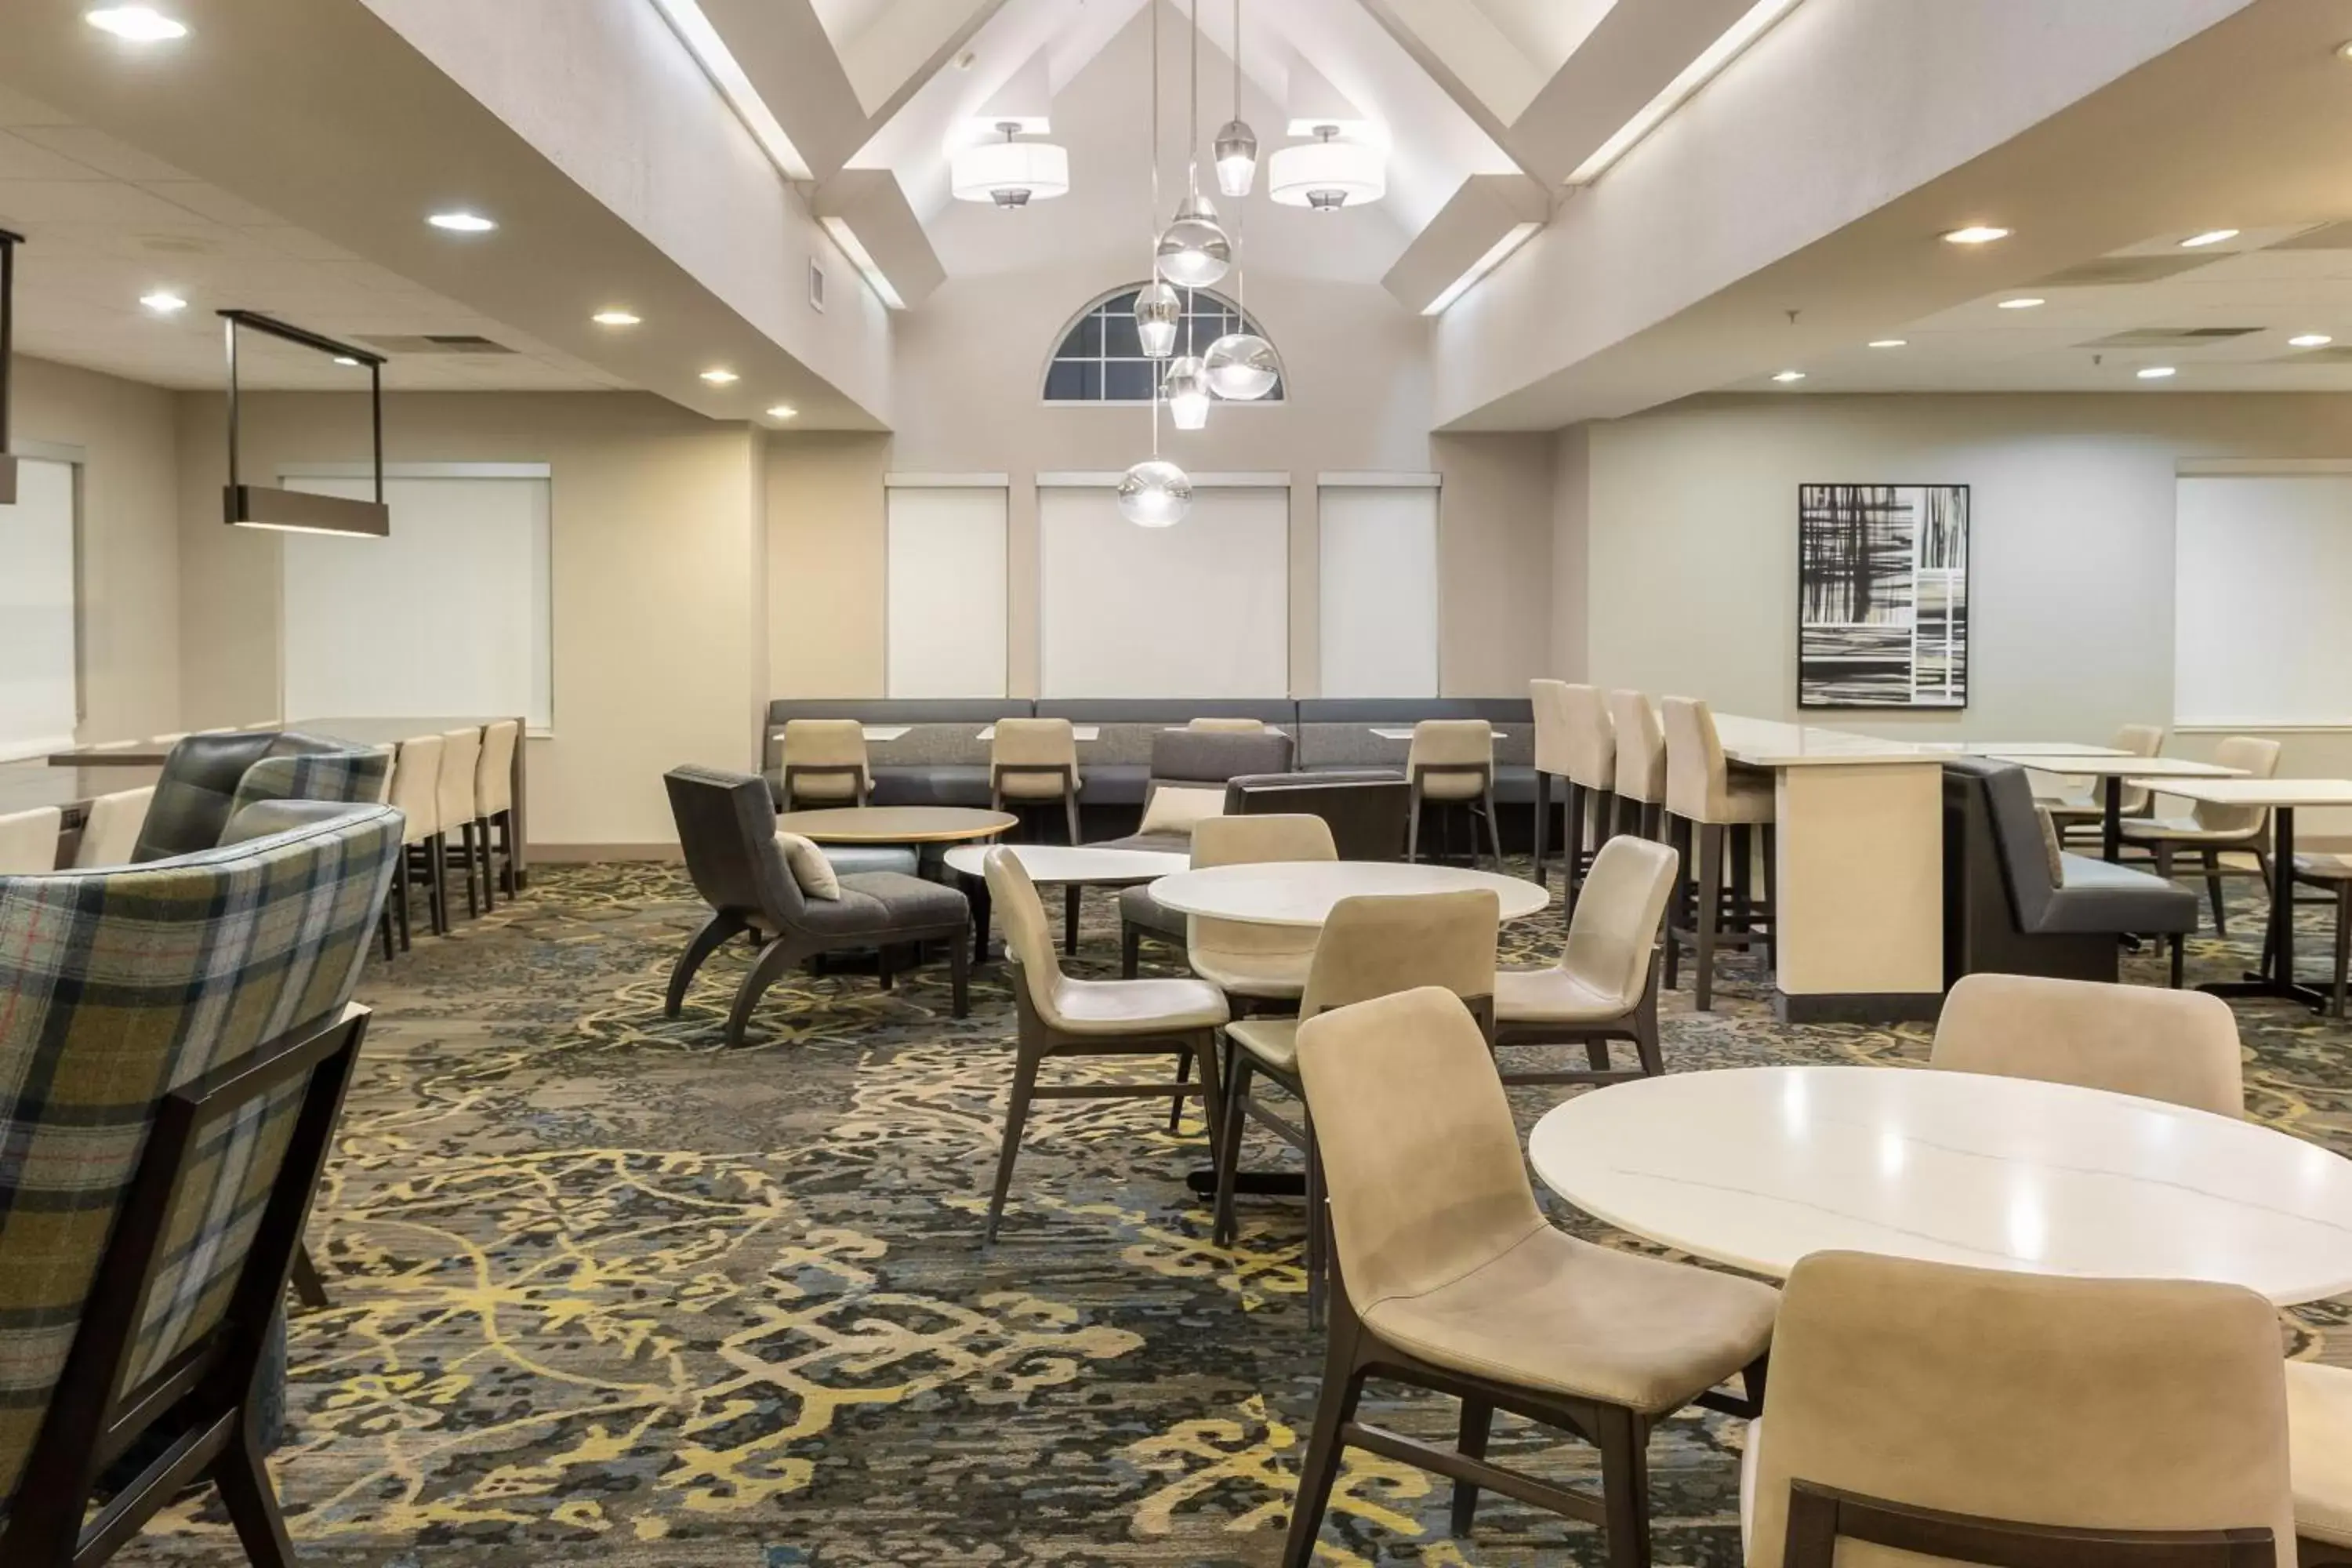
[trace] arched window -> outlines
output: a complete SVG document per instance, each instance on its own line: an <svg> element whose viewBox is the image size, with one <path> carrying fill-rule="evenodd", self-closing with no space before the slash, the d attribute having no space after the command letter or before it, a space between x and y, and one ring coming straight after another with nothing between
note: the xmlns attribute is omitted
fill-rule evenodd
<svg viewBox="0 0 2352 1568"><path fill-rule="evenodd" d="M1133 313L1134 301L1142 285L1129 285L1103 298L1082 311L1067 329L1046 368L1043 398L1049 404L1146 404L1151 400L1155 376L1164 372L1167 361L1153 361L1143 356ZM1203 354L1218 336L1242 330L1244 318L1237 305L1210 289L1179 289L1186 311L1180 321L1176 352ZM1279 402L1285 397L1285 383L1279 378L1262 402ZM1245 330L1264 337L1263 329L1252 320Z"/></svg>

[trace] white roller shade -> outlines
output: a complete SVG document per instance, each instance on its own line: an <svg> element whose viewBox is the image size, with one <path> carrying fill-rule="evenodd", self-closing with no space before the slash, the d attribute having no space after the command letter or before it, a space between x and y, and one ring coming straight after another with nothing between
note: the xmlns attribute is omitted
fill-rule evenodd
<svg viewBox="0 0 2352 1568"><path fill-rule="evenodd" d="M1320 689L1325 697L1435 697L1438 691L1437 532L1439 489L1426 485L1390 487L1354 483L1318 490L1319 524Z"/></svg>
<svg viewBox="0 0 2352 1568"><path fill-rule="evenodd" d="M2180 724L2352 724L2352 616L2344 612L2352 592L2352 473L2311 475L2182 477L2178 482L2174 719Z"/></svg>
<svg viewBox="0 0 2352 1568"><path fill-rule="evenodd" d="M17 501L0 508L0 762L36 756L71 746L78 721L75 568L76 470L71 463L27 458L19 458Z"/></svg>
<svg viewBox="0 0 2352 1568"><path fill-rule="evenodd" d="M988 698L1006 695L1006 565L1007 492L1003 486L952 486L894 483L887 491L887 693L891 698Z"/></svg>

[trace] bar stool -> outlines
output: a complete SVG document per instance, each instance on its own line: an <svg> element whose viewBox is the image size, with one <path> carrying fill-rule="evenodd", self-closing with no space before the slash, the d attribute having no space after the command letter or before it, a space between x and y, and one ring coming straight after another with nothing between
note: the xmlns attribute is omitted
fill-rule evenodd
<svg viewBox="0 0 2352 1568"><path fill-rule="evenodd" d="M1569 851L1564 860L1563 921L1570 915L1602 843L1609 837L1609 823L1614 810L1615 731L1604 695L1596 687L1563 684L1560 688L1564 721L1563 742L1568 782L1562 825ZM1538 746L1542 725L1538 708Z"/></svg>
<svg viewBox="0 0 2352 1568"><path fill-rule="evenodd" d="M1557 776L1563 781L1564 802L1574 802L1577 791L1570 778L1569 730L1572 721L1569 683L1540 678L1528 681L1534 726L1535 791L1532 832L1532 880L1547 886L1544 866L1548 847L1551 780ZM1574 806L1564 805L1563 822L1568 882L1572 886L1578 842L1567 815Z"/></svg>
<svg viewBox="0 0 2352 1568"><path fill-rule="evenodd" d="M76 869L130 864L156 790L153 784L139 789L100 795L90 802L73 864Z"/></svg>
<svg viewBox="0 0 2352 1568"><path fill-rule="evenodd" d="M489 868L504 857L498 879L500 889L511 902L517 893L513 784L515 756L522 727L519 720L505 720L486 726L476 776L476 805L482 834L485 866L485 898L489 900Z"/></svg>
<svg viewBox="0 0 2352 1568"><path fill-rule="evenodd" d="M782 810L790 811L808 805L853 805L864 804L873 788L862 722L855 720L792 719L785 723L782 749Z"/></svg>
<svg viewBox="0 0 2352 1568"><path fill-rule="evenodd" d="M446 860L451 831L459 834L457 864L464 879L469 920L481 912L475 882L478 869L485 890L489 878L486 839L477 833L476 775L483 738L481 727L466 727L444 732L445 750L439 775L437 807L440 842L436 854ZM441 889L445 931L450 920L446 879Z"/></svg>
<svg viewBox="0 0 2352 1568"><path fill-rule="evenodd" d="M991 806L996 810L1059 800L1065 807L1069 845L1080 842L1078 795L1081 784L1072 721L1060 718L1001 719L996 724L991 748Z"/></svg>
<svg viewBox="0 0 2352 1568"><path fill-rule="evenodd" d="M437 935L446 931L441 897L442 868L436 851L439 842L438 786L446 743L440 735L425 735L400 742L396 751L388 804L404 813L403 847L395 863L394 883L387 899L387 910L396 922L400 951L409 952L412 913L409 894L415 875L421 868L427 879L429 925Z"/></svg>
<svg viewBox="0 0 2352 1568"><path fill-rule="evenodd" d="M1731 768L1725 758L1708 705L1697 700L1668 696L1662 703L1667 755L1667 808L1685 866L1693 864L1692 839L1696 839L1696 893L1695 904L1686 880L1680 903L1685 924L1669 924L1665 965L1666 985L1676 985L1679 950L1686 942L1695 952L1694 1005L1699 1011L1710 1010L1715 952L1717 946L1765 946L1769 960L1773 908L1774 849L1774 785L1769 773ZM1760 909L1749 899L1750 829L1760 826L1763 834L1764 898ZM1724 865L1727 836L1732 861L1731 900L1737 925L1724 926Z"/></svg>
<svg viewBox="0 0 2352 1568"><path fill-rule="evenodd" d="M57 869L62 825L62 810L52 805L0 816L0 876L44 873Z"/></svg>
<svg viewBox="0 0 2352 1568"><path fill-rule="evenodd" d="M1656 706L1645 693L1620 688L1608 692L1605 705L1612 725L1614 752L1612 772L1614 813L1605 837L1631 830L1635 836L1662 842L1667 776L1665 743Z"/></svg>
<svg viewBox="0 0 2352 1568"><path fill-rule="evenodd" d="M1475 858L1476 819L1483 816L1496 868L1500 872L1502 858L1493 790L1495 763L1493 730L1485 720L1423 720L1415 724L1406 763L1411 787L1406 860L1416 861L1423 801L1462 805L1473 816L1473 861Z"/></svg>

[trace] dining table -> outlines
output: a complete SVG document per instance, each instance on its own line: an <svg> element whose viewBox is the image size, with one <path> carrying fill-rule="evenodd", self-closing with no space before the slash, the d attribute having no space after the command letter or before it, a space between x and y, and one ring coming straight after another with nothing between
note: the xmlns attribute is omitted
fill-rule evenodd
<svg viewBox="0 0 2352 1568"><path fill-rule="evenodd" d="M1244 923L1294 927L1320 927L1339 900L1360 896L1399 896L1485 889L1496 894L1502 921L1522 920L1550 907L1550 890L1528 879L1460 868L1421 863L1334 860L1245 863L1178 871L1150 883L1152 898L1165 908L1180 913Z"/></svg>
<svg viewBox="0 0 2352 1568"><path fill-rule="evenodd" d="M2065 754L2021 748L1983 753L1993 760L2011 762L2040 772L2069 776L2085 776L2099 780L2102 791L2102 858L2111 863L2119 860L2122 839L2121 796L2127 784L2145 784L2174 795L2182 793L2173 785L2183 781L2242 776L2242 770L2183 758L2138 756L2109 750L2099 752Z"/></svg>
<svg viewBox="0 0 2352 1568"><path fill-rule="evenodd" d="M2294 965L2294 814L2298 807L2352 807L2352 780L2330 779L2227 777L2184 780L2145 781L2168 794L2213 806L2266 809L2271 816L2270 908L2264 950L2258 970L2246 972L2240 981L2208 983L2199 989L2227 998L2289 999L2322 1011L2329 1005L2329 994L2297 979Z"/></svg>

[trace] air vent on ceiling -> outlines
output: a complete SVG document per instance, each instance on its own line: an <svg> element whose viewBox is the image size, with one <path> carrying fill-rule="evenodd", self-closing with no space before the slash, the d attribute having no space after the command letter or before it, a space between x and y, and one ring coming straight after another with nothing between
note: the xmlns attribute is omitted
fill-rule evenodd
<svg viewBox="0 0 2352 1568"><path fill-rule="evenodd" d="M2352 249L2352 220L2326 224L2275 243L2266 248L2274 250L2313 249L2326 250Z"/></svg>
<svg viewBox="0 0 2352 1568"><path fill-rule="evenodd" d="M2199 255L2151 255L2095 258L2034 280L2034 287L2079 287L2131 285L2155 281L2210 264L2217 257Z"/></svg>
<svg viewBox="0 0 2352 1568"><path fill-rule="evenodd" d="M511 354L517 352L490 339L476 334L378 335L362 337L361 341L387 353L397 354Z"/></svg>
<svg viewBox="0 0 2352 1568"><path fill-rule="evenodd" d="M2096 339L2082 346L2095 348L2132 348L2191 347L2231 341L2261 331L2261 327L2145 328L2130 330Z"/></svg>

